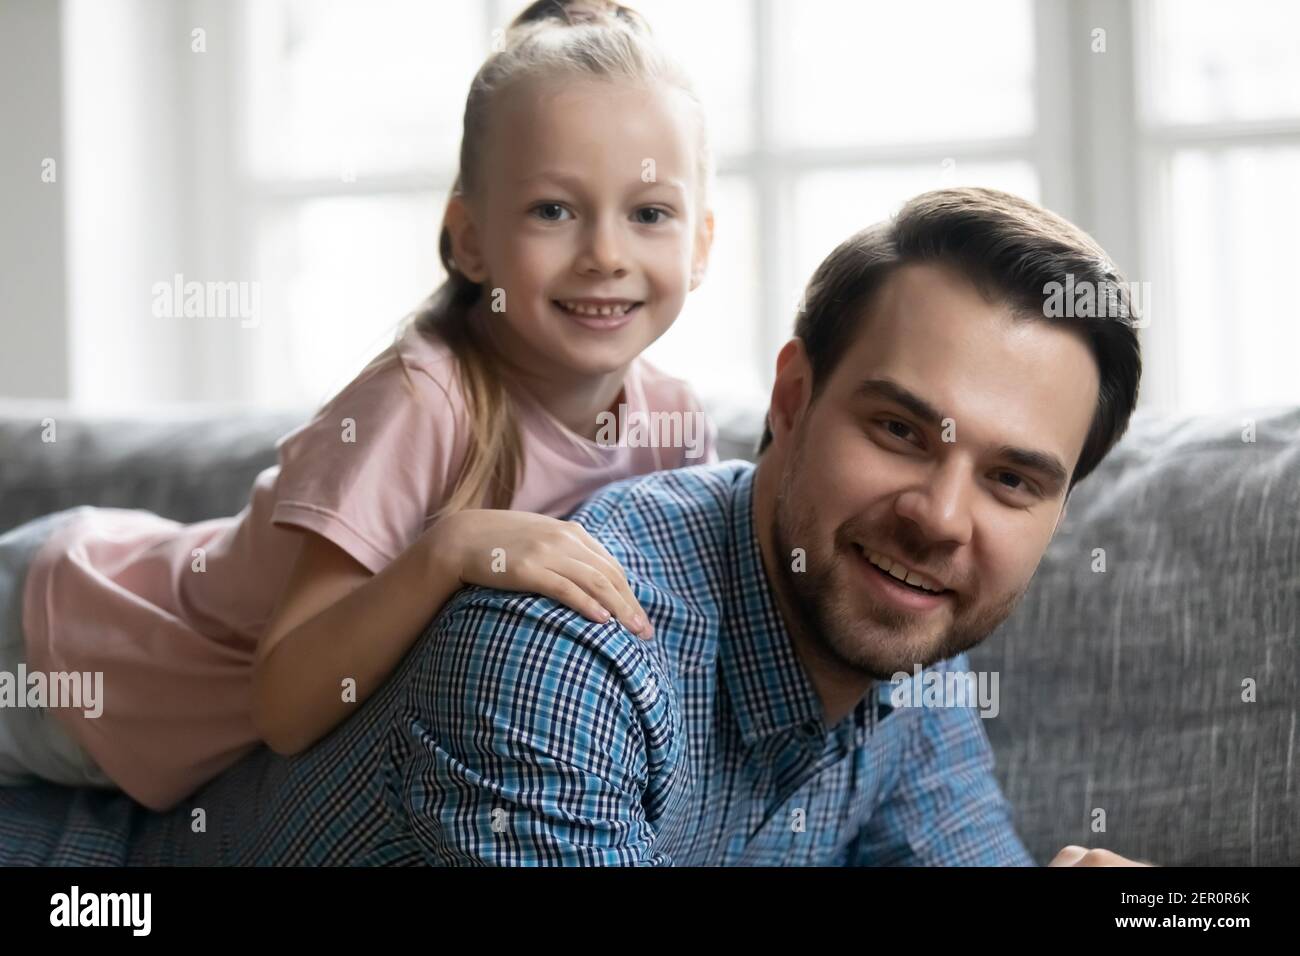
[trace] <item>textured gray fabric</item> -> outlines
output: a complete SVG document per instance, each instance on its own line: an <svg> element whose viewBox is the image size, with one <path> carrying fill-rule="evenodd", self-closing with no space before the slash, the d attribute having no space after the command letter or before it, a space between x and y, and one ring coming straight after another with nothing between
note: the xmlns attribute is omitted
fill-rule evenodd
<svg viewBox="0 0 1300 956"><path fill-rule="evenodd" d="M985 723L998 758L998 778L1016 811L1016 826L1033 856L1045 861L1064 844L1098 845L1165 865L1300 863L1300 792L1297 788L1297 645L1300 641L1300 409L1280 409L1213 418L1169 419L1138 415L1122 445L1073 493L1068 513L1017 613L970 656L974 667L999 673L1000 713ZM42 513L80 504L143 507L185 521L237 513L245 504L255 474L274 461L274 441L311 414L228 414L213 409L146 421L93 421L36 405L0 405L0 531ZM761 410L715 408L722 457L749 457L762 427ZM40 442L41 420L56 417L58 441L51 447ZM1254 443L1242 442L1242 418L1256 418ZM1256 681L1256 702L1242 702L1242 680ZM1105 810L1105 833L1090 831L1094 809ZM1095 548L1105 549L1105 572L1093 572Z"/></svg>
<svg viewBox="0 0 1300 956"><path fill-rule="evenodd" d="M0 532L38 516L79 504L146 509L184 523L236 514L246 505L255 475L276 461L274 442L282 435L310 418L311 410L277 413L245 412L209 407L127 419L73 415L66 406L49 402L0 400ZM53 442L43 441L45 419L54 419Z"/></svg>
<svg viewBox="0 0 1300 956"><path fill-rule="evenodd" d="M1098 470L1075 489L1064 521L1018 611L971 656L973 668L1000 672L1001 713L985 723L997 755L999 779L1017 812L1017 827L1031 853L1041 859L1068 843L1104 846L1129 856L1161 863L1247 865L1300 862L1300 791L1297 786L1298 645L1300 641L1300 409L1277 409L1190 420L1136 417L1127 436ZM1091 832L1095 809L1105 810L1105 833ZM1243 702L1243 680L1255 682L1255 703ZM1255 421L1255 442L1242 441L1246 418ZM1092 571L1097 548L1105 550L1105 572Z"/></svg>

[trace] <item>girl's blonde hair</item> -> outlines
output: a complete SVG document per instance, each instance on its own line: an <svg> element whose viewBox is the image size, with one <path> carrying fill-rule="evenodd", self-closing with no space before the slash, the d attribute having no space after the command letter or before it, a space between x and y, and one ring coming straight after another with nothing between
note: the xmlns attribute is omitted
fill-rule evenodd
<svg viewBox="0 0 1300 956"><path fill-rule="evenodd" d="M513 20L500 45L487 59L472 81L465 109L458 175L452 189L453 196L474 194L479 187L478 172L491 102L502 89L524 78L564 76L610 78L646 84L666 82L686 92L699 105L689 79L652 38L648 25L633 9L608 0L536 0ZM400 325L398 340L411 328L442 340L455 354L472 424L465 461L452 491L437 514L448 514L474 507L508 508L522 474L522 444L500 362L471 320L473 309L483 296L483 287L460 272L453 258L450 233L444 223L438 249L448 278ZM700 184L706 190L712 169L702 113L699 109ZM415 392L403 362L407 385Z"/></svg>

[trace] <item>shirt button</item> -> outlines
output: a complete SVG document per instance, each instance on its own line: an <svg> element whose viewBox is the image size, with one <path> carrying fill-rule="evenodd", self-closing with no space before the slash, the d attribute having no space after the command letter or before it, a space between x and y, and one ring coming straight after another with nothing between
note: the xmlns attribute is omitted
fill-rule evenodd
<svg viewBox="0 0 1300 956"><path fill-rule="evenodd" d="M810 738L816 736L819 732L818 724L814 721L808 721L801 725L801 733L806 737Z"/></svg>

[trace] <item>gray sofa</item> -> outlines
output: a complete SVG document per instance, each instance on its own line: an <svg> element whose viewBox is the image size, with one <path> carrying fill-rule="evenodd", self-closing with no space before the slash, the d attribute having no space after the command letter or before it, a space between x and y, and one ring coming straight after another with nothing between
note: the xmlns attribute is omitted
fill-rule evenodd
<svg viewBox="0 0 1300 956"><path fill-rule="evenodd" d="M1041 863L1066 843L1107 847L1132 857L1169 865L1268 865L1300 862L1300 798L1297 720L1300 701L1300 409L1271 409L1190 420L1137 415L1128 436L1097 472L1075 490L1067 516L1019 610L971 656L974 667L999 673L1000 713L985 722L998 759L997 772L1027 846ZM266 414L210 409L127 420L86 418L49 403L0 403L0 531L52 510L82 504L141 507L184 521L237 513L244 505L255 474L274 461L274 440L306 418L309 412ZM724 457L748 456L761 423L760 411L716 409ZM42 418L55 419L57 441L41 442ZM6 812L22 813L22 797L0 794ZM144 808L121 806L110 811L126 822ZM104 795L94 797L97 815L110 812L101 800L131 801ZM1243 441L1244 419L1254 420L1254 442Z"/></svg>

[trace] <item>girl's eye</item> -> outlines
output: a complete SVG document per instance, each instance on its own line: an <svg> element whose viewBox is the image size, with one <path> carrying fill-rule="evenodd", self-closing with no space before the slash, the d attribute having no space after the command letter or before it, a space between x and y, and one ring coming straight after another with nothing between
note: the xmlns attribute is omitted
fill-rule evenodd
<svg viewBox="0 0 1300 956"><path fill-rule="evenodd" d="M634 217L639 224L652 225L660 223L668 214L666 210L655 207L644 207L634 212Z"/></svg>
<svg viewBox="0 0 1300 956"><path fill-rule="evenodd" d="M568 216L568 211L562 204L551 202L537 204L532 210L533 214L544 221L553 222L562 221L567 214Z"/></svg>

